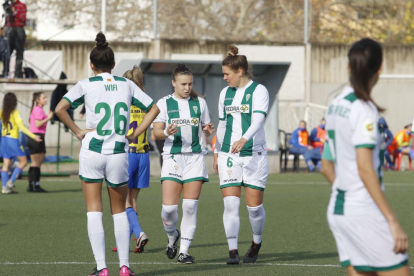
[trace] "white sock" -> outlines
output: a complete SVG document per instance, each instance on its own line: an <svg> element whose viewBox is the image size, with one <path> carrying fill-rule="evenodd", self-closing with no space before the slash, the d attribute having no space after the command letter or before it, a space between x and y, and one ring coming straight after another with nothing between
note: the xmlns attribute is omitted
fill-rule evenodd
<svg viewBox="0 0 414 276"><path fill-rule="evenodd" d="M130 232L130 228L128 218L126 212L116 214L112 215L114 222L114 231L117 249L120 265L120 267L125 266L129 267L129 252Z"/></svg>
<svg viewBox="0 0 414 276"><path fill-rule="evenodd" d="M161 215L165 231L166 231L169 241L169 245L172 246L175 240L177 234L176 227L178 220L178 205L162 205L162 210Z"/></svg>
<svg viewBox="0 0 414 276"><path fill-rule="evenodd" d="M257 244L260 244L262 240L262 234L264 226L265 220L265 211L263 205L263 204L260 205L255 207L251 207L247 206L248 211L249 213L249 217L253 233L253 242Z"/></svg>
<svg viewBox="0 0 414 276"><path fill-rule="evenodd" d="M183 199L182 207L183 211L183 215L181 223L181 233L180 252L178 253L183 253L187 254L195 233L197 222L197 216L198 200L188 199Z"/></svg>
<svg viewBox="0 0 414 276"><path fill-rule="evenodd" d="M102 220L103 212L87 212L87 220L88 234L90 241L92 249L97 265L97 271L102 269L107 268L105 258L105 243L104 230Z"/></svg>
<svg viewBox="0 0 414 276"><path fill-rule="evenodd" d="M226 235L229 248L229 251L236 249L238 249L238 237L240 225L239 209L240 205L240 198L233 196L228 196L223 199L224 201L224 208L223 221Z"/></svg>

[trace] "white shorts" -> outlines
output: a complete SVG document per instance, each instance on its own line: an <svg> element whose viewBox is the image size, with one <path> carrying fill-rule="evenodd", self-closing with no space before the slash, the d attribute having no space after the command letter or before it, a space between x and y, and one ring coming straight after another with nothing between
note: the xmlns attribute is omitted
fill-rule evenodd
<svg viewBox="0 0 414 276"><path fill-rule="evenodd" d="M107 185L114 188L123 186L128 184L129 175L128 174L128 153L122 153L110 155L105 155L82 148L79 155L79 177L83 180L87 182L91 182L102 183L105 178Z"/></svg>
<svg viewBox="0 0 414 276"><path fill-rule="evenodd" d="M328 222L335 239L339 255L340 262L343 267L352 266L358 271L387 271L394 270L407 265L407 254L395 254L393 251L394 241L390 231L388 221L381 215L372 215L350 216L327 214Z"/></svg>
<svg viewBox="0 0 414 276"><path fill-rule="evenodd" d="M218 167L220 182L220 189L231 186L243 186L263 191L265 188L269 170L268 165L267 153L263 152L255 153L251 156L241 157L239 155L221 152L218 153Z"/></svg>
<svg viewBox="0 0 414 276"><path fill-rule="evenodd" d="M200 181L207 182L209 181L205 161L205 155L202 153L183 153L181 154L167 155L163 155L163 164L161 174L161 182L165 180L171 180L181 184L183 184L194 181Z"/></svg>

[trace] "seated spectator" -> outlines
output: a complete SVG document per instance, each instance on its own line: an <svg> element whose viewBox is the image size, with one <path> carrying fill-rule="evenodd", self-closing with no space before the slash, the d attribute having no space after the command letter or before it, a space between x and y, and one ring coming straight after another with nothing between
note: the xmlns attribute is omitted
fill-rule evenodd
<svg viewBox="0 0 414 276"><path fill-rule="evenodd" d="M395 136L393 140L387 149L389 153L389 154L394 156L400 153L406 154L410 156L412 160L413 158L414 160L414 150L410 147L411 137L411 131L412 125L410 124L405 126L403 130L399 131Z"/></svg>
<svg viewBox="0 0 414 276"><path fill-rule="evenodd" d="M321 150L322 153L324 142L325 144L326 138L326 133L325 126L326 122L324 118L321 121L320 125L314 128L311 132L310 139L310 143L313 148L316 148Z"/></svg>
<svg viewBox="0 0 414 276"><path fill-rule="evenodd" d="M289 149L290 153L303 155L310 172L311 171L315 171L315 164L320 171L321 167L321 154L320 149L314 148L309 144L309 137L308 133L306 129L306 122L302 120L299 125L299 128L294 131L291 136L289 143L292 147Z"/></svg>
<svg viewBox="0 0 414 276"><path fill-rule="evenodd" d="M383 144L381 149L384 150L384 156L387 163L389 169L393 170L394 168L394 164L392 160L391 161L390 153L386 149L390 146L393 141L394 137L392 133L389 129L386 121L385 118L381 117L378 122L379 126L382 130L382 132L381 132ZM381 161L384 162L384 160Z"/></svg>

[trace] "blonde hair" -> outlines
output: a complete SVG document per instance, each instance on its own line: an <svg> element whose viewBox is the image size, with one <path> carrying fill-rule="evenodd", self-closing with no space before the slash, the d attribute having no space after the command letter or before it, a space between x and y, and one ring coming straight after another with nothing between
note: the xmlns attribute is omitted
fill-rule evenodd
<svg viewBox="0 0 414 276"><path fill-rule="evenodd" d="M134 82L141 90L145 92L144 82L144 78L142 70L137 66L134 66L132 70L129 70L124 73L123 76L124 77Z"/></svg>

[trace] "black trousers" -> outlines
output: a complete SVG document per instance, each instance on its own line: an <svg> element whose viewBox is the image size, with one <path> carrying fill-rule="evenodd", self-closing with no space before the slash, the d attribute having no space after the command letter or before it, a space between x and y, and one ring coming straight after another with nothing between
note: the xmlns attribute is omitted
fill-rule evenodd
<svg viewBox="0 0 414 276"><path fill-rule="evenodd" d="M18 78L22 78L23 76L22 66L23 64L23 57L26 38L26 34L24 28L25 27L7 27L6 30L6 36L8 37L10 48L10 55L12 55L13 51L16 50L16 56L15 77Z"/></svg>

